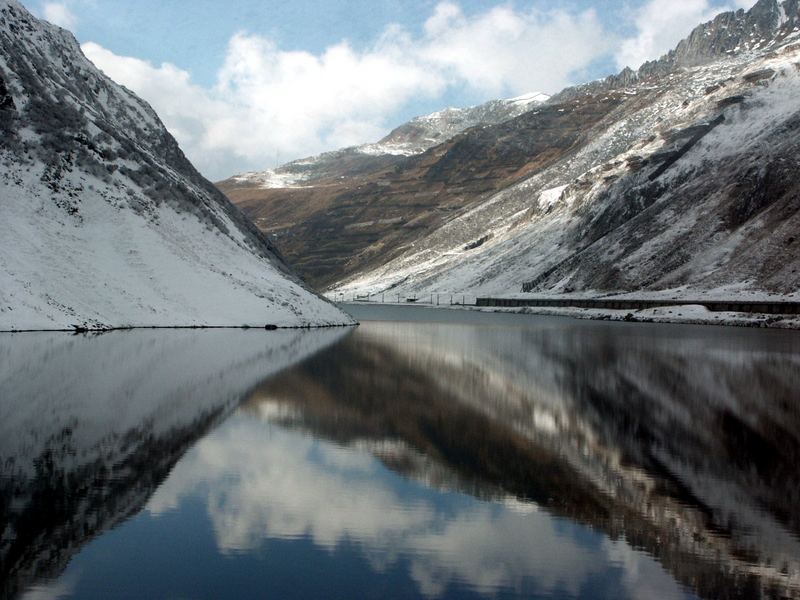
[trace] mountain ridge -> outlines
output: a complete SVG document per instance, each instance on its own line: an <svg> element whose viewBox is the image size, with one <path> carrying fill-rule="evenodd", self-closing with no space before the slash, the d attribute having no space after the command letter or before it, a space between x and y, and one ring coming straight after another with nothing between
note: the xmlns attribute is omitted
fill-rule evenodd
<svg viewBox="0 0 800 600"><path fill-rule="evenodd" d="M791 229L797 226L797 183L792 174L797 165L792 132L797 128L797 107L790 102L797 90L797 48L791 48L789 60L780 57L734 65L711 78L729 80L726 86L708 85L695 72L653 98L605 131L597 133L597 143L563 165L564 173L548 172L504 191L471 214L461 215L417 247L420 255L397 260L407 260L410 288L423 292L426 287L471 289L486 295L515 293L599 295L636 292L640 296L664 295L671 298L705 295L722 298L779 296L796 297L800 282L797 278L798 255ZM472 232L472 238L487 235L486 228L495 233L480 251L458 253L454 246L470 237L448 237L455 231ZM363 290L365 281L388 276L392 266L362 279L349 289ZM416 273L409 265L420 264L422 252L431 263ZM460 254L447 275L447 252ZM523 210L516 224L503 215ZM704 98L691 110L692 96ZM552 189L554 198L544 199Z"/></svg>
<svg viewBox="0 0 800 600"><path fill-rule="evenodd" d="M759 0L748 12L743 9L721 13L710 21L699 25L673 49L657 59L647 61L635 69L628 66L618 73L597 81L566 88L554 96L555 100L569 99L577 94L602 90L618 89L644 79L663 77L676 69L696 67L726 56L760 49L762 45L777 42L791 33L800 22L800 0Z"/></svg>
<svg viewBox="0 0 800 600"><path fill-rule="evenodd" d="M329 171L339 166L337 162L347 158L360 160L359 167L363 170L380 161L381 157L402 157L420 154L433 147L472 127L490 124L498 124L514 118L549 100L549 96L538 91L513 98L500 100L491 100L482 104L463 108L450 107L425 115L415 117L395 128L377 142L344 148L293 161L272 169L251 172L235 175L216 184L221 187L235 187L242 184L250 184L267 188L302 187L329 175Z"/></svg>

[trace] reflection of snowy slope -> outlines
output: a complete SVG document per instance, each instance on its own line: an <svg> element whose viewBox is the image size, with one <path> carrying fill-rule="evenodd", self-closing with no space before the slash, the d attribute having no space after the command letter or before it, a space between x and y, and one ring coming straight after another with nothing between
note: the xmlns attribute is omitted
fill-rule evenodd
<svg viewBox="0 0 800 600"><path fill-rule="evenodd" d="M228 325L293 325L346 323L350 319L308 290L292 275L266 238L191 166L149 105L107 78L84 57L75 39L68 32L34 18L15 0L0 0L0 188L0 330L84 327Z"/></svg>
<svg viewBox="0 0 800 600"><path fill-rule="evenodd" d="M365 449L394 470L439 489L460 491L493 500L506 499L594 526L653 554L674 576L704 597L752 598L751 589L738 586L736 580L751 579L767 598L800 598L800 515L797 511L800 415L793 397L800 384L797 340L790 335L766 336L754 331L716 331L707 329L651 328L540 319L499 328L452 324L368 323L335 350L340 371L322 367L334 358L324 354L259 388L247 405L272 422Z"/></svg>
<svg viewBox="0 0 800 600"><path fill-rule="evenodd" d="M579 324L565 330L561 320L548 327L545 322L536 329L488 329L430 325L415 327L390 323L372 324L358 333L380 346L388 340L420 372L435 372L442 391L560 455L599 490L658 526L662 538L706 560L726 562L733 571L754 575L792 597L800 597L800 515L797 511L798 478L795 466L800 454L800 413L793 403L794 391L800 388L800 365L796 340L786 335L784 352L771 344L762 348L758 336L745 331L739 338L721 337L642 337L603 325ZM780 450L771 449L776 440L782 440Z"/></svg>
<svg viewBox="0 0 800 600"><path fill-rule="evenodd" d="M35 578L58 573L86 539L140 509L183 452L212 426L225 418L255 384L343 337L344 330L313 331L240 332L222 331L144 331L116 332L89 338L46 333L7 335L0 339L0 524L1 596ZM40 516L51 512L54 501L63 509L63 520L48 521Z"/></svg>

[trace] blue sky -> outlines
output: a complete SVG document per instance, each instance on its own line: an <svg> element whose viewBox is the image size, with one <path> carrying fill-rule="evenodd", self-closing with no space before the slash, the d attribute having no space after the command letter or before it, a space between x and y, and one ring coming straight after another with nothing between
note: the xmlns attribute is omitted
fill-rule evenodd
<svg viewBox="0 0 800 600"><path fill-rule="evenodd" d="M295 0L291 2L270 0L192 0L29 0L29 9L75 33L88 57L111 77L151 102L194 164L209 178L217 179L347 145L375 141L408 118L450 106L462 106L533 91L553 93L567 85L605 76L626 65L635 66L670 49L696 25L723 10L751 6L755 0L519 0L501 2L470 0Z"/></svg>
<svg viewBox="0 0 800 600"><path fill-rule="evenodd" d="M420 31L438 3L433 0L348 0L341 1L295 0L291 2L271 0L233 0L229 3L216 0L195 0L191 2L144 0L134 2L93 0L71 3L73 13L80 16L73 31L80 41L93 41L121 55L137 57L155 63L170 62L189 70L197 82L208 85L213 84L217 68L221 67L228 42L233 34L243 30L272 38L285 50L303 50L318 53L344 39L359 47L369 46L388 24L400 23L413 30ZM556 5L576 10L594 8L609 28L620 30L626 26L624 2L617 0L560 2L540 2L527 4ZM479 14L494 3L478 0L459 2L465 14ZM520 7L527 3L517 2Z"/></svg>

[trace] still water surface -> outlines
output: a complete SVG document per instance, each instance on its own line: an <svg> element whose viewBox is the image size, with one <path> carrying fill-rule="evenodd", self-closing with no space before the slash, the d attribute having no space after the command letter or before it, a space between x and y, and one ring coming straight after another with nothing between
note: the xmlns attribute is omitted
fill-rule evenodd
<svg viewBox="0 0 800 600"><path fill-rule="evenodd" d="M83 337L48 333L0 335L0 595L27 598L800 598L800 335L794 332L610 323L406 308L351 307L363 323L358 329L313 331L135 331Z"/></svg>

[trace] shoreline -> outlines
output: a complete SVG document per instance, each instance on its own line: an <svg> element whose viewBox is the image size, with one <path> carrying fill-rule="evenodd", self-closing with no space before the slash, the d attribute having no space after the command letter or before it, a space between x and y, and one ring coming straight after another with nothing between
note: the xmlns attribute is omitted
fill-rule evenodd
<svg viewBox="0 0 800 600"><path fill-rule="evenodd" d="M235 330L257 330L272 331L281 330L322 329L350 327L357 327L360 323L354 319L353 323L283 326L269 324L261 325L200 325L156 326L130 326L108 327L87 327L75 326L70 328L0 329L0 334L34 333L41 332L80 334L99 334L118 331L149 330L218 330L222 329Z"/></svg>
<svg viewBox="0 0 800 600"><path fill-rule="evenodd" d="M668 306L635 310L621 309L593 309L573 307L489 307L466 304L462 305L444 305L413 303L388 303L355 301L344 303L362 306L383 306L473 311L477 312L528 315L555 316L586 320L621 322L725 326L730 327L763 328L786 330L800 330L800 315L779 315L763 313L713 312L700 305L690 304Z"/></svg>

